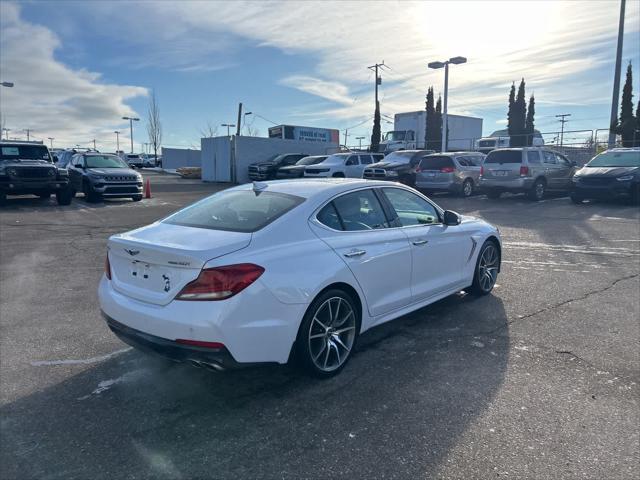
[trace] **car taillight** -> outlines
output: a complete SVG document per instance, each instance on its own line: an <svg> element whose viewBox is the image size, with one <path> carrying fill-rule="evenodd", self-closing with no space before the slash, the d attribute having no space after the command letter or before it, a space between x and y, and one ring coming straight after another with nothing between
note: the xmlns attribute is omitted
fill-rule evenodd
<svg viewBox="0 0 640 480"><path fill-rule="evenodd" d="M454 168L452 167L442 167L440 170L441 173L452 173L454 172Z"/></svg>
<svg viewBox="0 0 640 480"><path fill-rule="evenodd" d="M521 166L520 169L520 175L522 176L526 176L530 173L529 172L528 166Z"/></svg>
<svg viewBox="0 0 640 480"><path fill-rule="evenodd" d="M109 258L107 253L105 258L104 271L105 275L107 279L111 280L111 271Z"/></svg>
<svg viewBox="0 0 640 480"><path fill-rule="evenodd" d="M484 172L484 168L482 165L480 168L480 176L483 176Z"/></svg>
<svg viewBox="0 0 640 480"><path fill-rule="evenodd" d="M212 342L195 340L183 339L176 339L176 343L184 345L199 347L205 348L220 349L225 348L224 344L217 342Z"/></svg>
<svg viewBox="0 0 640 480"><path fill-rule="evenodd" d="M200 273L198 278L186 285L175 298L178 300L201 301L212 301L223 300L232 297L246 288L262 275L264 268L254 264L237 264L226 266L204 269Z"/></svg>

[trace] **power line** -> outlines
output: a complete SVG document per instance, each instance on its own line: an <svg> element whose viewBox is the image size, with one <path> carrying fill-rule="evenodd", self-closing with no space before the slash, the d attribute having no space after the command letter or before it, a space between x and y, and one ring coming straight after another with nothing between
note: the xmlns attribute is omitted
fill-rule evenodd
<svg viewBox="0 0 640 480"><path fill-rule="evenodd" d="M554 116L557 118L560 118L559 122L561 122L561 127L560 146L564 145L563 144L564 124L569 121L564 118L572 115L570 114L559 114Z"/></svg>

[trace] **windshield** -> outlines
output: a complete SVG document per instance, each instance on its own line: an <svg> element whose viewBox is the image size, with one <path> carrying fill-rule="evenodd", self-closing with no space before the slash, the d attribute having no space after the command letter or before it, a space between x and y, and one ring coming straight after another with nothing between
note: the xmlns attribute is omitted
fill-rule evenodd
<svg viewBox="0 0 640 480"><path fill-rule="evenodd" d="M640 167L640 151L633 151L617 152L609 151L600 154L593 158L586 166L589 167Z"/></svg>
<svg viewBox="0 0 640 480"><path fill-rule="evenodd" d="M390 131L385 134L385 136L384 140L387 141L401 141L405 140L406 131Z"/></svg>
<svg viewBox="0 0 640 480"><path fill-rule="evenodd" d="M327 158L326 156L310 156L302 159L297 162L296 165L312 165L317 164L321 162Z"/></svg>
<svg viewBox="0 0 640 480"><path fill-rule="evenodd" d="M9 160L43 160L48 162L52 162L49 152L46 146L42 145L2 145L0 149L0 161Z"/></svg>
<svg viewBox="0 0 640 480"><path fill-rule="evenodd" d="M384 159L385 162L402 163L409 163L412 157L416 155L417 152L413 151L401 151L399 152L393 152L386 156Z"/></svg>
<svg viewBox="0 0 640 480"><path fill-rule="evenodd" d="M347 157L352 154L335 154L327 157L322 163L337 163L341 164L345 162Z"/></svg>
<svg viewBox="0 0 640 480"><path fill-rule="evenodd" d="M261 229L304 201L303 198L287 194L266 191L258 192L251 190L220 192L178 212L166 219L163 223L199 228L250 233Z"/></svg>
<svg viewBox="0 0 640 480"><path fill-rule="evenodd" d="M489 153L484 161L485 164L521 163L522 163L522 151L518 150L494 150Z"/></svg>
<svg viewBox="0 0 640 480"><path fill-rule="evenodd" d="M85 156L86 166L88 168L129 168L129 166L118 157L114 156L104 155L89 155Z"/></svg>

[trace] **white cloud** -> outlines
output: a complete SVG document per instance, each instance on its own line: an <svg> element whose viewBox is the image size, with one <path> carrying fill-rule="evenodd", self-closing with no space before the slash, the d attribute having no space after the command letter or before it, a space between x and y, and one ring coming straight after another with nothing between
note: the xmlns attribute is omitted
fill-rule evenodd
<svg viewBox="0 0 640 480"><path fill-rule="evenodd" d="M127 100L148 94L143 87L111 84L103 82L99 73L72 69L55 59L55 50L61 47L60 40L50 29L26 22L21 17L19 7L15 4L2 2L0 6L0 41L2 48L0 59L0 69L3 81L15 82L14 88L0 88L0 106L4 125L11 130L8 135L23 137L22 129L30 128L33 137L47 141L47 137L54 137L56 145L74 145L78 143L87 146L92 139L97 138L99 147L114 148L115 139L114 128L125 126L120 117L137 114L126 104ZM122 142L128 141L128 132L120 137Z"/></svg>
<svg viewBox="0 0 640 480"><path fill-rule="evenodd" d="M338 82L328 81L305 75L294 75L281 79L280 84L291 87L307 93L321 97L331 101L347 105L353 104L354 99L349 94L348 88L344 85Z"/></svg>

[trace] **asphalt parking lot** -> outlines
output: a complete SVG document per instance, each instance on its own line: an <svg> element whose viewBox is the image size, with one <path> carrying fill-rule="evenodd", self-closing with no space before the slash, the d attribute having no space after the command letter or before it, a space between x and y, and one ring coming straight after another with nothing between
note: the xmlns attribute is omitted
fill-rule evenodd
<svg viewBox="0 0 640 480"><path fill-rule="evenodd" d="M640 470L640 209L620 203L595 203L576 206L562 196L533 204L520 195L498 199L434 197L443 207L482 217L499 226L504 239L503 268L493 295L478 299L458 294L362 335L356 356L339 376L325 382L307 378L290 367L268 367L218 374L140 354L120 342L107 328L99 313L96 290L103 268L107 236L146 224L225 186L148 173L155 197L137 204L126 200L89 205L79 198L68 208L34 198L10 199L0 212L0 382L0 477L5 479L170 478L310 478L447 478L634 479Z"/></svg>

